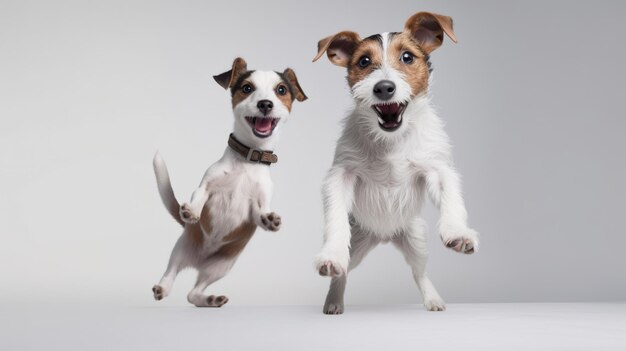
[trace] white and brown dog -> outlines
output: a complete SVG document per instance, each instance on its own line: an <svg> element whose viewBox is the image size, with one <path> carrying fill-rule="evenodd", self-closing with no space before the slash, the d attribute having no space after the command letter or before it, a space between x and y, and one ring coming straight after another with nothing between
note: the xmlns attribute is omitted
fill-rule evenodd
<svg viewBox="0 0 626 351"><path fill-rule="evenodd" d="M187 267L198 269L197 283L188 295L188 301L198 307L220 307L229 300L224 296L205 295L204 290L211 284L227 274L258 226L269 231L278 231L281 225L281 217L269 209L273 186L268 166L278 160L273 150L282 126L288 119L294 100L303 101L307 98L300 87L294 71L288 68L282 73L267 71L247 70L246 62L238 57L233 63L232 69L213 78L225 89L230 89L235 120L233 130L222 158L208 168L198 188L193 194L190 202L180 206L173 193L165 163L158 153L154 156L154 168L161 197L170 214L185 228L173 250L165 273L159 283L152 288L155 300L160 300L167 296L179 271Z"/></svg>
<svg viewBox="0 0 626 351"><path fill-rule="evenodd" d="M323 310L327 314L342 314L344 309L343 299L347 272L358 265L369 251L382 242L392 242L402 253L412 269L413 275L428 310L440 311L445 309L444 302L425 273L427 258L425 223L420 217L421 208L427 193L440 210L439 232L444 245L456 251L469 254L478 249L477 233L468 227L467 214L462 196L459 176L453 166L449 139L443 128L443 124L429 103L428 87L431 74L429 55L442 44L445 34L456 43L450 17L420 11L408 19L403 31L378 34L362 39L354 32L344 31L319 41L316 62L325 52L331 62L347 69L347 80L356 103L354 110L346 118L343 132L337 144L333 165L329 171L323 186L324 212L325 219L323 248L316 258L316 267L322 276L331 276L332 280Z"/></svg>

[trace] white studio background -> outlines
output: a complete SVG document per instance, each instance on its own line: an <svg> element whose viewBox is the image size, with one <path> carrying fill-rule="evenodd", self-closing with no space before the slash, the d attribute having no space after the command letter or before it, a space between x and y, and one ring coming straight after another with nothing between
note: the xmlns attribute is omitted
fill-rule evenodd
<svg viewBox="0 0 626 351"><path fill-rule="evenodd" d="M284 217L284 226L278 234L258 231L229 275L207 291L228 295L232 304L322 304L329 282L315 273L311 260L321 246L322 225L320 184L331 161L342 118L351 106L344 71L324 59L311 64L318 39L347 28L365 35L402 29L405 20L416 11L426 10L453 16L459 44L446 43L431 56L434 68L433 100L455 145L455 160L463 179L471 225L482 234L481 250L474 256L461 256L443 248L434 229L438 213L430 206L426 211L430 232L430 277L448 302L617 301L626 297L624 210L626 187L624 98L626 94L623 44L625 3L617 1L594 2L410 1L385 2L375 1L244 2L182 1L0 1L0 297L5 301L75 301L155 306L150 289L160 278L180 229L160 203L150 161L158 148L166 160L178 200L187 200L207 167L221 156L232 124L229 97L210 77L228 69L234 57L243 56L253 70L294 68L310 100L297 104L277 149L281 162L272 167L275 190L273 208ZM388 245L377 248L350 277L346 300L348 304L415 303L422 301L401 255ZM185 297L196 276L191 271L180 274L171 296L162 305L187 305Z"/></svg>

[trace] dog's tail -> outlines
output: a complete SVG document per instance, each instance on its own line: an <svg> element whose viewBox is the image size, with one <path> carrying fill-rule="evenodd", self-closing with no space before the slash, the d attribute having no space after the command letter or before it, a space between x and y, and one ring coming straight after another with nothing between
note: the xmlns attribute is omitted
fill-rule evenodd
<svg viewBox="0 0 626 351"><path fill-rule="evenodd" d="M153 166L156 177L159 193L163 203L170 214L178 223L184 226L184 223L180 216L180 205L175 196L171 184L167 168L165 162L157 150L153 159Z"/></svg>

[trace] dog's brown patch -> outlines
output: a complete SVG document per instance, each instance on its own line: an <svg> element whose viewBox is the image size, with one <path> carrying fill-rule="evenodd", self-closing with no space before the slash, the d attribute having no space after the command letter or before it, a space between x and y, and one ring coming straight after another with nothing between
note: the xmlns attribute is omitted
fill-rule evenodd
<svg viewBox="0 0 626 351"><path fill-rule="evenodd" d="M240 88L246 85L250 85L253 89L254 91L255 87L254 84L248 80L246 79L246 80L242 81L242 83L238 85L237 89L232 91L232 106L233 108L238 104L247 98L251 94L247 93L244 93L242 89Z"/></svg>
<svg viewBox="0 0 626 351"><path fill-rule="evenodd" d="M197 223L189 223L185 225L185 232L187 236L188 236L190 240L195 246L200 247L203 245L204 239L204 235L200 225Z"/></svg>
<svg viewBox="0 0 626 351"><path fill-rule="evenodd" d="M428 57L416 41L407 33L398 33L392 37L386 54L387 59L391 66L400 72L404 75L404 80L411 86L412 92L412 97L418 95L426 90L428 86L429 72ZM414 56L413 62L409 64L404 63L401 59L403 52L408 52Z"/></svg>
<svg viewBox="0 0 626 351"><path fill-rule="evenodd" d="M238 255L243 249L246 245L254 233L256 229L256 225L252 222L245 222L235 229L230 233L224 237L223 244L216 253L217 256L228 257L234 257Z"/></svg>
<svg viewBox="0 0 626 351"><path fill-rule="evenodd" d="M351 88L358 82L364 79L373 71L377 69L382 65L383 59L382 46L378 40L370 39L365 39L359 43L352 56L348 68L348 74L347 79ZM368 56L371 61L370 65L364 68L359 66L359 61L364 56Z"/></svg>
<svg viewBox="0 0 626 351"><path fill-rule="evenodd" d="M281 81L281 82L277 84L274 88L274 91L276 95L281 102L288 110L290 113L292 107L293 99L292 95L288 86L286 83ZM283 87L286 91L286 94L284 95L279 94L278 91L279 87Z"/></svg>
<svg viewBox="0 0 626 351"><path fill-rule="evenodd" d="M212 232L212 228L211 217L208 207L204 206L199 221L196 223L191 224L191 223L185 225L185 229L186 235L188 235L190 240L194 245L199 247L203 245L204 241L204 233L208 234Z"/></svg>

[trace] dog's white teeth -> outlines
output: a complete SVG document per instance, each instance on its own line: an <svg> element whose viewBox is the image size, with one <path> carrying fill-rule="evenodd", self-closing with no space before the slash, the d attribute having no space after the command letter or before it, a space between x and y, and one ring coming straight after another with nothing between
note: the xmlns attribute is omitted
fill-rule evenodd
<svg viewBox="0 0 626 351"><path fill-rule="evenodd" d="M380 124L384 124L386 122L380 117L378 117L378 120Z"/></svg>
<svg viewBox="0 0 626 351"><path fill-rule="evenodd" d="M397 119L397 123L400 123L402 120L402 114L400 114Z"/></svg>

